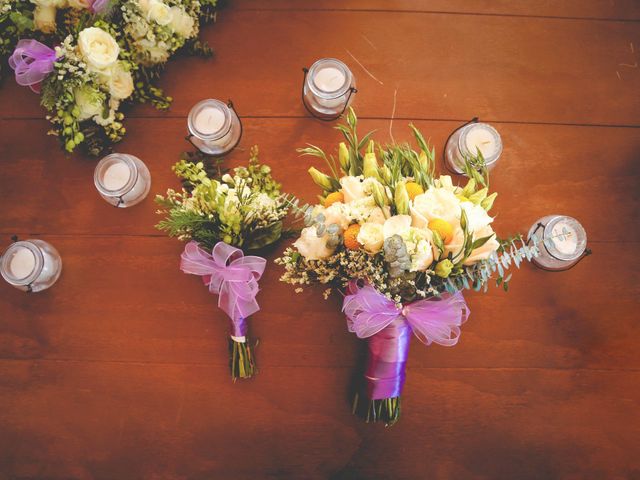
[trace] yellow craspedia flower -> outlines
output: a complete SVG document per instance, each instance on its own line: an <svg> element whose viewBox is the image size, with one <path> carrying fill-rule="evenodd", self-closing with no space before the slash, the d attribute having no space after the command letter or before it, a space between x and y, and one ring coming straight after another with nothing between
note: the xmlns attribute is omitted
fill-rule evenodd
<svg viewBox="0 0 640 480"><path fill-rule="evenodd" d="M453 238L453 229L452 225L448 222L442 219L435 218L429 221L428 226L429 230L433 232L437 232L445 244L449 243Z"/></svg>
<svg viewBox="0 0 640 480"><path fill-rule="evenodd" d="M357 237L361 227L359 224L352 224L345 230L344 235L344 244L346 248L353 250L357 250L361 248L361 244L358 242Z"/></svg>
<svg viewBox="0 0 640 480"><path fill-rule="evenodd" d="M327 196L324 201L324 207L327 208L331 206L333 204L339 202L344 203L344 196L342 192L338 191L339 192L333 192L328 195Z"/></svg>
<svg viewBox="0 0 640 480"><path fill-rule="evenodd" d="M405 186L409 197L412 200L417 196L423 193L424 193L424 191L422 187L418 184L414 182L407 182Z"/></svg>

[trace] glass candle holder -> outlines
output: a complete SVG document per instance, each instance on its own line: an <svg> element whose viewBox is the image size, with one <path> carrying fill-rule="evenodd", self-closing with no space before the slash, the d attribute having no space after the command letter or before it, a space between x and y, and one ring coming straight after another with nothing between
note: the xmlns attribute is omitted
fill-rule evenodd
<svg viewBox="0 0 640 480"><path fill-rule="evenodd" d="M233 150L239 144L242 134L242 124L230 100L227 104L215 99L207 99L199 102L190 110L188 117L188 127L189 135L187 139L203 153L214 156L221 156Z"/></svg>
<svg viewBox="0 0 640 480"><path fill-rule="evenodd" d="M62 270L62 263L60 255L52 245L42 240L36 239L31 239L23 241L16 241L7 248L3 254L0 263L0 273L5 280L14 287L26 292L39 292L52 286L58 279Z"/></svg>
<svg viewBox="0 0 640 480"><path fill-rule="evenodd" d="M542 218L532 225L528 234L528 242L535 240L540 254L532 260L535 265L546 270L556 271L565 270L574 266L585 256L591 253L587 246L587 238L585 230L579 222L574 218L562 215L550 215Z"/></svg>
<svg viewBox="0 0 640 480"><path fill-rule="evenodd" d="M344 63L336 59L330 58L317 60L309 69L304 68L304 76L302 94L302 100L305 107L310 114L323 120L329 121L339 118L349 105L353 94L357 92L355 85L355 79L352 73Z"/></svg>
<svg viewBox="0 0 640 480"><path fill-rule="evenodd" d="M472 122L465 125L453 132L446 143L445 152L445 163L448 169L459 174L464 173L463 167L465 158L472 158L478 156L478 151L482 154L485 164L488 169L492 169L496 164L501 155L503 148L501 138L497 130L490 125L485 123Z"/></svg>
<svg viewBox="0 0 640 480"><path fill-rule="evenodd" d="M151 178L149 170L143 162L135 156L127 154L116 153L105 156L96 166L94 173L94 183L102 198L112 205L121 208L127 208L141 202L149 193L151 185Z"/></svg>

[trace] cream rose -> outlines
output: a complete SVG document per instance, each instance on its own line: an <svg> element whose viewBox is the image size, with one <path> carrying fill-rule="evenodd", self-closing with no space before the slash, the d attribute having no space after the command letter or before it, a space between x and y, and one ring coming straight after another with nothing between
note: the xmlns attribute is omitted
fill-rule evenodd
<svg viewBox="0 0 640 480"><path fill-rule="evenodd" d="M427 269L432 263L434 258L433 249L431 243L427 240L420 240L416 245L415 252L412 256L412 262L411 271L423 271Z"/></svg>
<svg viewBox="0 0 640 480"><path fill-rule="evenodd" d="M426 228L430 220L437 218L442 219L452 224L459 224L460 210L460 200L450 191L444 188L434 188L428 190L424 193L416 196L411 207L411 214L414 226L420 228Z"/></svg>
<svg viewBox="0 0 640 480"><path fill-rule="evenodd" d="M328 226L332 224L337 224L341 230L345 230L349 226L350 222L343 212L343 203L338 202L331 205L322 212L325 217L325 225Z"/></svg>
<svg viewBox="0 0 640 480"><path fill-rule="evenodd" d="M467 217L468 223L468 230L474 232L479 229L483 228L489 225L493 220L482 206L473 204L472 202L461 202L461 207L465 212Z"/></svg>
<svg viewBox="0 0 640 480"><path fill-rule="evenodd" d="M382 224L367 222L362 224L357 236L358 241L368 253L374 254L379 252L382 249L384 241L383 228Z"/></svg>
<svg viewBox="0 0 640 480"><path fill-rule="evenodd" d="M194 28L195 24L194 19L178 6L173 6L171 9L171 21L169 25L172 30L179 35L185 38L191 38L196 33Z"/></svg>
<svg viewBox="0 0 640 480"><path fill-rule="evenodd" d="M96 27L90 27L80 31L78 42L79 48L82 55L91 69L101 72L111 67L117 61L120 49L114 38L108 32Z"/></svg>
<svg viewBox="0 0 640 480"><path fill-rule="evenodd" d="M364 184L363 186L362 176L355 177L353 176L343 176L339 181L341 185L345 203L351 202L355 200L361 199L367 196L364 190Z"/></svg>
<svg viewBox="0 0 640 480"><path fill-rule="evenodd" d="M471 265L481 260L487 259L490 255L498 249L499 244L491 227L488 225L479 229L474 232L474 240L475 240L494 234L493 237L482 246L473 250L470 256L464 261L464 265Z"/></svg>
<svg viewBox="0 0 640 480"><path fill-rule="evenodd" d="M317 236L316 226L303 228L300 238L292 244L304 258L308 260L318 260L326 258L333 254L333 249L327 246L328 235L326 234L320 237Z"/></svg>
<svg viewBox="0 0 640 480"><path fill-rule="evenodd" d="M55 32L56 28L56 7L52 6L48 6L36 5L34 12L34 25L36 29L44 33L51 33Z"/></svg>
<svg viewBox="0 0 640 480"><path fill-rule="evenodd" d="M384 240L394 235L399 235L404 238L409 234L411 226L412 218L408 215L396 215L388 219L387 219L383 225L383 232Z"/></svg>
<svg viewBox="0 0 640 480"><path fill-rule="evenodd" d="M372 209L366 221L373 223L384 224L386 220L390 215L390 207L385 206L384 210L379 207L376 207Z"/></svg>
<svg viewBox="0 0 640 480"><path fill-rule="evenodd" d="M134 87L131 73L124 69L120 63L117 63L111 71L111 75L108 81L109 93L113 98L122 99L128 98L133 92Z"/></svg>
<svg viewBox="0 0 640 480"><path fill-rule="evenodd" d="M147 20L154 21L161 26L165 26L170 24L172 20L172 12L169 6L158 0L150 0L147 13Z"/></svg>
<svg viewBox="0 0 640 480"><path fill-rule="evenodd" d="M75 89L74 95L76 106L79 108L80 112L78 119L80 121L86 120L93 117L98 116L102 113L104 106L99 96L92 89L85 87L84 88Z"/></svg>

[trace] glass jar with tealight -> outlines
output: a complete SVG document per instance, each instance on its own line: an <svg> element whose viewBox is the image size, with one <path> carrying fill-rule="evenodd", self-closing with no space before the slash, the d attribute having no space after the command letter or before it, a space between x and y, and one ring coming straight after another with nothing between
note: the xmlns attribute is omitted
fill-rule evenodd
<svg viewBox="0 0 640 480"><path fill-rule="evenodd" d="M2 255L0 262L0 273L7 283L25 292L38 292L49 288L59 279L62 269L62 262L58 251L48 242L38 239L31 239L22 241L16 241L9 246Z"/></svg>
<svg viewBox="0 0 640 480"><path fill-rule="evenodd" d="M230 100L227 104L215 99L207 99L199 102L190 110L188 117L188 128L189 134L187 138L194 146L207 155L220 156L229 152L237 146L242 136L242 123Z"/></svg>
<svg viewBox="0 0 640 480"><path fill-rule="evenodd" d="M113 153L100 160L94 171L94 183L102 198L112 205L121 208L126 208L138 204L148 195L151 185L151 178L149 170L141 160L133 155L117 153Z"/></svg>
<svg viewBox="0 0 640 480"><path fill-rule="evenodd" d="M528 233L528 244L535 243L539 251L539 255L532 260L535 265L545 270L556 271L566 270L574 266L583 258L592 253L587 247L587 238L585 230L575 218L563 215L549 215L540 219L532 225Z"/></svg>
<svg viewBox="0 0 640 480"><path fill-rule="evenodd" d="M302 100L305 107L312 115L322 120L330 121L339 118L349 105L353 94L357 92L355 85L355 78L349 68L339 60L331 58L317 60L309 69L303 69L304 75L302 94Z"/></svg>
<svg viewBox="0 0 640 480"><path fill-rule="evenodd" d="M459 174L464 173L463 167L466 159L477 158L481 154L487 169L492 169L496 164L502 153L502 143L500 135L495 128L488 124L474 121L461 127L452 133L446 144L445 151L445 163L448 169Z"/></svg>

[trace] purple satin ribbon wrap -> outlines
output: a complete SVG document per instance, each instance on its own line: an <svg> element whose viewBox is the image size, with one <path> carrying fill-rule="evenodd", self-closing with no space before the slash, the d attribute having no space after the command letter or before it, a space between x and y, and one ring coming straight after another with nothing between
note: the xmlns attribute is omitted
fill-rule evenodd
<svg viewBox="0 0 640 480"><path fill-rule="evenodd" d="M394 302L378 292L371 285L359 286L356 281L351 281L343 303L343 310L347 318L348 329L360 338L368 338L369 354L366 373L368 395L371 400L391 398L400 396L406 375L405 370L412 331L423 344L429 345L433 342L445 346L454 346L458 342L461 324L466 321L470 313L462 294L458 292L452 295L443 296L440 300L430 299L419 300L399 308Z"/></svg>
<svg viewBox="0 0 640 480"><path fill-rule="evenodd" d="M18 42L14 51L8 61L10 67L14 70L17 83L22 86L27 86L36 93L39 93L39 85L46 76L53 71L56 58L55 50L33 39L23 39Z"/></svg>
<svg viewBox="0 0 640 480"><path fill-rule="evenodd" d="M255 298L259 290L258 281L261 277L266 266L266 259L255 256L244 256L242 251L223 242L218 242L214 247L211 254L200 248L197 242L191 241L186 245L181 257L180 269L185 273L203 276L203 283L208 286L210 292L219 296L218 305L229 317L231 321L231 335L235 337L244 337L247 332L246 318L260 309Z"/></svg>

